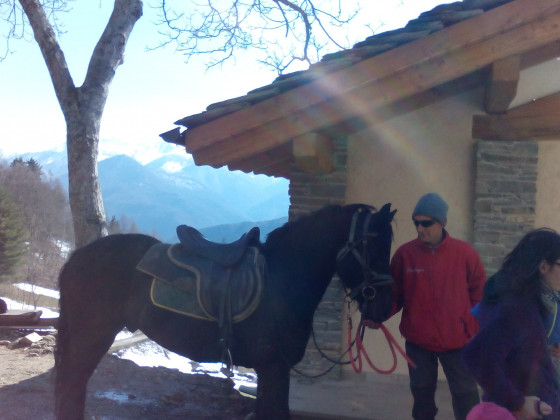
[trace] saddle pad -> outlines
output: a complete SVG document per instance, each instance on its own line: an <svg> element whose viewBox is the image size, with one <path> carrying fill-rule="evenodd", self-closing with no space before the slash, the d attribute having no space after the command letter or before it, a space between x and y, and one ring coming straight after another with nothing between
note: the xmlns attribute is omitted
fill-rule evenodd
<svg viewBox="0 0 560 420"><path fill-rule="evenodd" d="M161 308L200 319L218 321L221 306L227 298L229 312L234 322L239 322L247 318L258 306L261 296L264 272L264 258L257 248L249 247L245 255L235 267L226 269L206 258L190 254L183 249L180 244L156 244L149 250L138 264L137 269L153 277L151 288L151 299L153 304ZM229 286L229 295L225 295Z"/></svg>

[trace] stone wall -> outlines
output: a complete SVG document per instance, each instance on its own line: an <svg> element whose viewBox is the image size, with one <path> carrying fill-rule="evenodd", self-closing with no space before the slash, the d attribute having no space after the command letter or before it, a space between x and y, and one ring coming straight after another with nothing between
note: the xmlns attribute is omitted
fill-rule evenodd
<svg viewBox="0 0 560 420"><path fill-rule="evenodd" d="M480 254L488 276L494 273L500 266L504 256L510 251L525 233L534 227L535 215L538 153L538 143L530 141L507 142L503 141L481 141L476 144L476 178L474 208L474 246ZM343 138L334 139L334 171L328 174L310 174L293 167L289 190L291 203L289 214L290 220L316 210L328 204L345 204L347 170L346 163L347 140ZM342 352L342 331L343 295L340 283L336 277L331 283L315 315L313 327L318 346L331 358L337 358ZM307 375L317 375L331 367L333 363L320 356L311 338L308 344L306 356L295 368ZM338 365L321 378L340 379L341 369ZM295 379L303 379L297 373Z"/></svg>
<svg viewBox="0 0 560 420"><path fill-rule="evenodd" d="M525 233L533 229L535 221L536 191L538 155L538 143L531 141L479 141L476 145L476 177L474 211L474 246L480 255L488 277L499 269L505 255L515 246Z"/></svg>
<svg viewBox="0 0 560 420"><path fill-rule="evenodd" d="M346 138L337 138L333 140L334 158L334 168L332 172L327 174L318 174L306 173L296 168L292 168L289 190L290 202L289 219L293 220L302 215L319 209L328 204L345 204L347 143ZM341 347L342 333L341 317L343 304L343 295L340 281L335 277L331 282L315 314L313 325L316 343L322 351L331 358L338 358L343 351ZM309 376L321 374L334 364L321 356L311 338L307 347L306 356L295 368ZM340 378L341 372L340 366L335 366L322 378L335 379Z"/></svg>

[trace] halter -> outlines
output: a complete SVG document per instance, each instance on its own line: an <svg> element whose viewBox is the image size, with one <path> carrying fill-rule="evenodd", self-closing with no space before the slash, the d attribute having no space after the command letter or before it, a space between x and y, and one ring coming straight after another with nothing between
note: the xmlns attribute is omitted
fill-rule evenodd
<svg viewBox="0 0 560 420"><path fill-rule="evenodd" d="M413 361L409 358L389 331L383 324L376 324L376 328L380 328L384 334L392 354L393 360L393 364L390 368L385 370L376 367L370 359L363 344L362 339L365 332L366 324L363 318L363 314L356 332L354 340L352 340L352 315L350 309L350 303L361 293L366 299L363 305L366 306L368 302L373 301L376 295L376 287L389 285L393 284L393 278L388 274L379 274L369 268L369 256L367 250L368 241L372 238L377 237L377 233L370 233L367 231L372 214L371 210L365 217L361 233L361 242L357 236L357 225L359 216L363 209L359 209L353 216L349 236L348 242L339 252L337 256L337 264L351 253L361 265L363 273L363 282L351 289L347 296L348 313L347 316L348 327L347 332L349 359L354 371L358 373L362 372L362 356L372 369L377 372L383 374L387 374L391 373L396 369L397 363L397 359L396 350L398 350L408 363L415 368L416 366ZM357 245L363 243L362 253L358 252ZM354 356L353 347L353 343L355 343L356 349L356 353Z"/></svg>
<svg viewBox="0 0 560 420"><path fill-rule="evenodd" d="M379 274L370 268L369 263L369 256L367 252L369 240L377 236L377 233L370 233L367 231L372 214L369 210L363 224L360 237L357 237L357 225L360 215L364 210L360 208L353 215L348 240L345 246L338 252L336 262L339 263L350 254L354 256L361 266L363 274L363 281L352 289L347 295L352 301L361 293L366 299L366 303L373 300L376 296L376 287L390 285L394 282L392 278L389 274ZM362 254L358 251L357 246L362 243Z"/></svg>

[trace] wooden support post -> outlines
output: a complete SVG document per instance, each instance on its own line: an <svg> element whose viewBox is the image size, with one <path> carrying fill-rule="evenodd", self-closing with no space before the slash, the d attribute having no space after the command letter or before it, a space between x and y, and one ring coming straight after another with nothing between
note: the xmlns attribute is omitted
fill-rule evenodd
<svg viewBox="0 0 560 420"><path fill-rule="evenodd" d="M333 145L331 140L327 136L314 132L304 134L293 139L293 150L294 159L299 168L307 172L314 173L331 173L334 167L333 158Z"/></svg>
<svg viewBox="0 0 560 420"><path fill-rule="evenodd" d="M490 114L502 113L506 111L516 95L519 80L520 66L520 59L519 55L515 55L497 61L491 64L485 95L485 111Z"/></svg>

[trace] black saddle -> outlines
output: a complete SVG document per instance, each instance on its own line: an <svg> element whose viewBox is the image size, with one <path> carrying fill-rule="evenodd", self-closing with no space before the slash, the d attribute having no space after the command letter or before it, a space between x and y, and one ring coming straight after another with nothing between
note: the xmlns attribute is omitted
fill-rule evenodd
<svg viewBox="0 0 560 420"><path fill-rule="evenodd" d="M184 250L199 256L207 258L215 262L224 267L232 266L236 264L243 256L248 247L258 245L260 241L260 228L254 227L248 232L244 234L237 240L233 242L223 244L210 241L204 238L200 232L191 226L181 225L176 228L178 237Z"/></svg>

